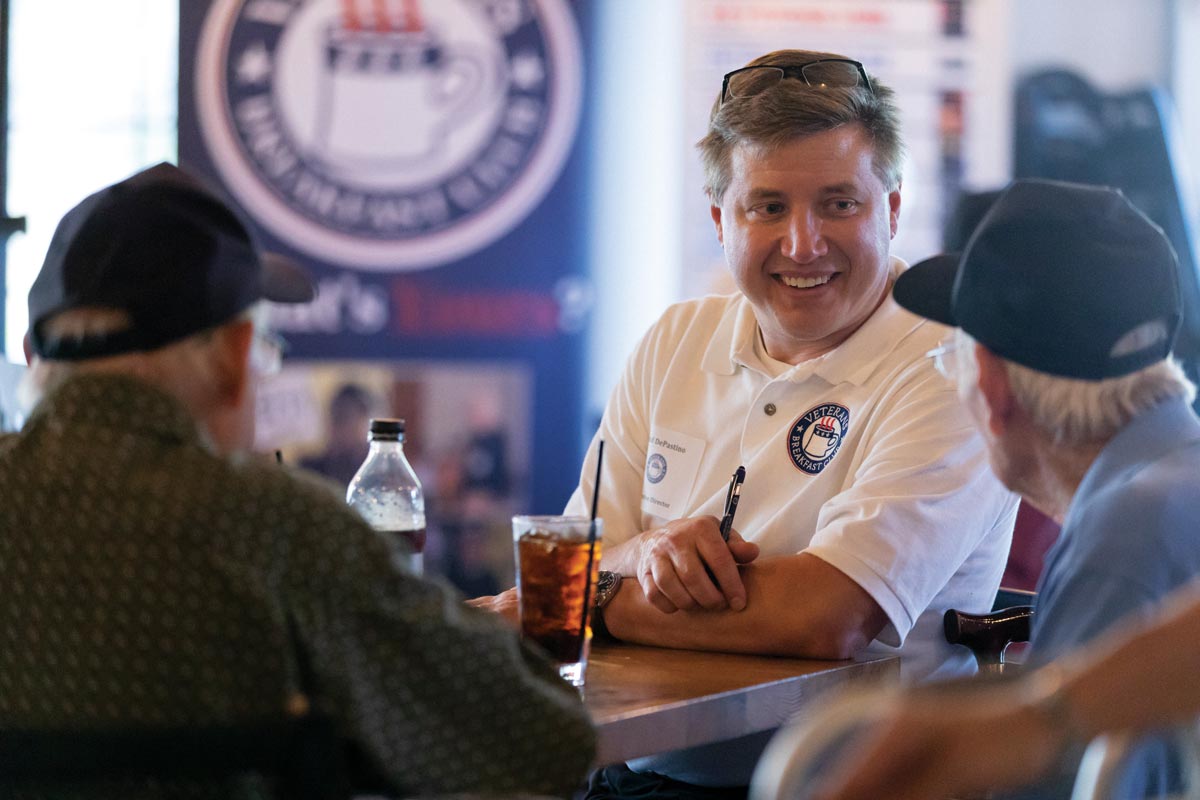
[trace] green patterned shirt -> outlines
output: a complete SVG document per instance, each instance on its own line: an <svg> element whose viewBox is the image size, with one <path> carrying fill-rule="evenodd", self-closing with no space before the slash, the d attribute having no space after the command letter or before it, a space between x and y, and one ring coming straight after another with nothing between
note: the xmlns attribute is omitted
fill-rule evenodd
<svg viewBox="0 0 1200 800"><path fill-rule="evenodd" d="M174 400L149 386L123 376L76 376L41 402L21 433L0 438L0 650L0 732L5 727L222 724L277 715L300 684L286 621L289 613L312 663L320 703L398 791L406 793L495 792L569 793L582 778L594 752L594 732L575 691L558 679L550 663L523 647L514 633L487 613L465 606L449 589L405 572L391 560L390 546L316 480L270 464L221 458L206 447L194 422Z"/></svg>

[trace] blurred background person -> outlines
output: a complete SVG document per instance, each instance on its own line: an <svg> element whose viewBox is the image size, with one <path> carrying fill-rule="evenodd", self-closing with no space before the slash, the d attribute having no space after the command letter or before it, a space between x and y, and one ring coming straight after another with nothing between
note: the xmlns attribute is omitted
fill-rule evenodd
<svg viewBox="0 0 1200 800"><path fill-rule="evenodd" d="M375 398L363 387L354 383L343 383L334 393L329 403L325 447L320 452L302 459L301 466L323 475L338 483L344 491L365 459L369 448L368 433L369 422L377 405Z"/></svg>

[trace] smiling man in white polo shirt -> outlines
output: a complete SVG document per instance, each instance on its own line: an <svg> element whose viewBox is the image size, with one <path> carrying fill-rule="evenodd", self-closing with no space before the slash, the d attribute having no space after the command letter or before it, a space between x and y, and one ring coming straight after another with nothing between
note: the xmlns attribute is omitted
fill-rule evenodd
<svg viewBox="0 0 1200 800"><path fill-rule="evenodd" d="M1017 504L989 472L986 453L951 385L925 356L949 331L896 306L889 289L905 266L888 252L899 221L902 147L892 92L842 55L780 50L727 75L701 147L715 227L740 293L702 298L672 306L641 340L611 398L568 510L584 512L591 494L599 439L606 442L599 512L606 524L600 618L610 634L620 639L672 647L844 659L868 649L902 654L905 675L919 678L963 664L943 641L940 618L945 609L989 610L1007 554ZM706 787L744 786L749 771L736 769L735 745L723 744L712 754L678 754L633 765ZM717 529L731 474L741 464L747 472L733 533L725 544ZM593 797L636 794L644 788L594 785ZM688 795L676 783L654 792Z"/></svg>

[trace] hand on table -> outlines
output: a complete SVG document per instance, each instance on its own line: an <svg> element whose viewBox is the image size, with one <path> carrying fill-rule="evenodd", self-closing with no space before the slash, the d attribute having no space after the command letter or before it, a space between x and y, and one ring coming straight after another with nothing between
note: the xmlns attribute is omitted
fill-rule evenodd
<svg viewBox="0 0 1200 800"><path fill-rule="evenodd" d="M760 554L758 545L745 541L736 530L731 531L728 543L721 539L718 519L711 516L677 519L663 527L644 532L636 538L635 576L650 603L665 613L699 607L709 610L733 609L742 610L746 603L746 594L737 565L752 562Z"/></svg>
<svg viewBox="0 0 1200 800"><path fill-rule="evenodd" d="M501 617L514 628L519 629L520 624L517 591L515 587L507 590L497 595L478 597L464 601L470 606L494 613Z"/></svg>

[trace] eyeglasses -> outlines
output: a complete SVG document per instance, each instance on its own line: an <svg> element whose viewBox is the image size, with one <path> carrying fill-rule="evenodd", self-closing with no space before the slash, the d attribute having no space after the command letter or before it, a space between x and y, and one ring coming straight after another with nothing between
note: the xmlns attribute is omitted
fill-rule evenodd
<svg viewBox="0 0 1200 800"><path fill-rule="evenodd" d="M929 351L925 355L933 360L935 369L942 375L951 380L957 380L958 370L958 342L955 338L947 342L940 342L937 347Z"/></svg>
<svg viewBox="0 0 1200 800"><path fill-rule="evenodd" d="M255 328L249 358L252 368L261 376L268 377L278 374L282 367L283 354L288 350L288 343L280 336L272 332L261 330Z"/></svg>
<svg viewBox="0 0 1200 800"><path fill-rule="evenodd" d="M721 105L728 100L754 96L776 85L785 78L798 79L815 88L851 88L862 86L873 93L873 88L862 63L847 59L822 59L802 64L782 66L766 65L744 67L727 73L724 77L720 98Z"/></svg>

